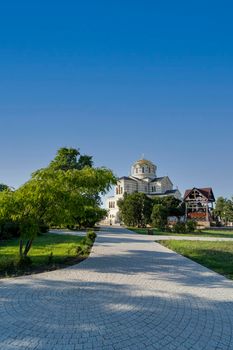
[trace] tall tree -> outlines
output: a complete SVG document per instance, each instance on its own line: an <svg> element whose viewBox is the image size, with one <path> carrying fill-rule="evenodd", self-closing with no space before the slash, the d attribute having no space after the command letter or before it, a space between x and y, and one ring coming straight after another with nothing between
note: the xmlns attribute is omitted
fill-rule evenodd
<svg viewBox="0 0 233 350"><path fill-rule="evenodd" d="M214 210L214 214L220 217L221 219L224 215L224 210L227 200L226 198L222 197L218 197L216 203L215 209Z"/></svg>
<svg viewBox="0 0 233 350"><path fill-rule="evenodd" d="M93 163L92 156L85 155L81 155L79 149L71 148L67 148L63 147L58 150L56 155L54 159L51 162L49 166L51 168L54 170L61 170L66 171L74 169L82 170L85 167L92 167Z"/></svg>
<svg viewBox="0 0 233 350"><path fill-rule="evenodd" d="M168 196L164 197L157 197L153 199L154 204L160 204L164 206L164 207L167 211L167 216L175 216L179 217L184 215L185 213L185 206L183 202L173 196Z"/></svg>
<svg viewBox="0 0 233 350"><path fill-rule="evenodd" d="M0 184L0 192L7 190L10 190L10 187L5 184L1 183Z"/></svg>
<svg viewBox="0 0 233 350"><path fill-rule="evenodd" d="M105 212L99 208L99 194L105 194L116 181L115 177L110 169L102 168L95 168L88 166L81 167L78 169L76 160L77 150L72 151L67 153L63 148L58 154L56 158L47 168L41 169L33 173L30 180L14 192L4 191L0 194L0 220L6 218L16 221L20 224L20 252L21 256L26 257L38 230L40 224L71 226L78 224L93 224L100 219ZM25 246L23 248L23 242L26 238Z"/></svg>
<svg viewBox="0 0 233 350"><path fill-rule="evenodd" d="M130 194L124 196L124 198L119 200L118 203L121 218L124 223L129 226L133 226L144 227L145 225L150 223L150 219L152 207L152 200L143 193L135 193L137 192Z"/></svg>
<svg viewBox="0 0 233 350"><path fill-rule="evenodd" d="M166 207L162 204L154 204L151 216L151 218L153 226L162 230L164 229L167 223L168 211Z"/></svg>
<svg viewBox="0 0 233 350"><path fill-rule="evenodd" d="M217 200L216 205L214 211L215 215L220 218L221 221L225 224L226 224L233 221L233 197L232 199L222 198L224 197L219 197Z"/></svg>

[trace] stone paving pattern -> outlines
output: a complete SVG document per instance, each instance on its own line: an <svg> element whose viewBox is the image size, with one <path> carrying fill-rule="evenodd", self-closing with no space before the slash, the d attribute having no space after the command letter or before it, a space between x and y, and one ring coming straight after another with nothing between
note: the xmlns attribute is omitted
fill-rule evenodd
<svg viewBox="0 0 233 350"><path fill-rule="evenodd" d="M106 229L99 234L90 257L80 264L61 270L24 277L0 280L0 350L73 350L84 349L107 350L152 349L175 350L222 350L233 349L232 331L233 327L233 282L185 258L154 242L154 237L133 234L123 229Z"/></svg>

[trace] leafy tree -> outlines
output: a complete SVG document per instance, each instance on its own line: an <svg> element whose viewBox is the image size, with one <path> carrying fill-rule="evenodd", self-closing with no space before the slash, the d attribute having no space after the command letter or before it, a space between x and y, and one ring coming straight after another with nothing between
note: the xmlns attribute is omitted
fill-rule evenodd
<svg viewBox="0 0 233 350"><path fill-rule="evenodd" d="M149 198L143 193L136 193L125 195L124 198L119 200L118 203L121 218L124 223L129 226L134 226L143 227L147 224L150 223L150 218L152 207L152 200Z"/></svg>
<svg viewBox="0 0 233 350"><path fill-rule="evenodd" d="M219 216L221 219L224 215L224 210L226 203L227 199L223 198L224 197L219 197L216 202L216 205L214 211L215 215Z"/></svg>
<svg viewBox="0 0 233 350"><path fill-rule="evenodd" d="M41 224L61 226L84 225L93 225L106 213L99 206L99 194L105 194L116 181L116 180L111 170L104 168L95 168L83 165L91 162L91 157L86 158L82 158L82 165L79 170L75 158L78 153L77 149L67 153L65 149L61 149L54 161L47 168L41 169L33 173L30 180L14 192L4 191L0 193L0 222L8 220L19 223L20 237L20 254L22 258L26 257L39 230Z"/></svg>
<svg viewBox="0 0 233 350"><path fill-rule="evenodd" d="M92 167L93 165L93 163L92 156L84 155L80 155L79 159L77 163L77 169L81 170L82 169L85 167Z"/></svg>
<svg viewBox="0 0 233 350"><path fill-rule="evenodd" d="M51 168L55 170L61 170L66 171L74 169L82 170L85 167L92 167L93 165L92 157L87 155L81 155L79 150L77 149L71 148L67 148L63 147L58 150L54 160L52 160L49 166Z"/></svg>
<svg viewBox="0 0 233 350"><path fill-rule="evenodd" d="M32 179L18 190L18 194L24 201L23 209L26 215L30 212L40 222L44 222L50 225L67 225L71 226L76 224L79 217L85 215L85 207L98 207L98 201L96 201L96 193L105 194L115 182L115 178L109 169L101 168L89 168L87 167L81 170L74 169L65 171L59 170L54 171L50 168L43 169L33 174Z"/></svg>
<svg viewBox="0 0 233 350"><path fill-rule="evenodd" d="M9 186L5 185L7 184L0 183L0 192L2 192L6 190L10 190Z"/></svg>
<svg viewBox="0 0 233 350"><path fill-rule="evenodd" d="M215 209L214 210L214 214L218 217L226 224L233 221L233 197L232 199L222 198L224 197L219 197L217 200Z"/></svg>
<svg viewBox="0 0 233 350"><path fill-rule="evenodd" d="M13 224L14 226L12 231L14 232L14 236L18 235L17 232L18 229L13 221L13 216L15 212L15 197L14 192L10 191L5 191L0 192L0 239L5 238L12 236L11 231L10 225Z"/></svg>
<svg viewBox="0 0 233 350"><path fill-rule="evenodd" d="M167 224L168 211L166 207L162 204L154 204L152 211L151 218L153 226L159 228L160 230L164 230Z"/></svg>
<svg viewBox="0 0 233 350"><path fill-rule="evenodd" d="M225 204L224 209L223 217L226 223L231 222L233 221L233 199L228 199Z"/></svg>
<svg viewBox="0 0 233 350"><path fill-rule="evenodd" d="M153 199L154 204L160 204L164 206L167 210L167 215L170 216L175 216L179 217L184 215L185 213L185 206L183 202L173 196L168 196L164 197L157 197Z"/></svg>
<svg viewBox="0 0 233 350"><path fill-rule="evenodd" d="M77 213L80 215L75 217L75 221L76 225L78 225L79 228L84 227L92 227L94 226L96 222L98 222L102 219L107 215L107 210L97 207L89 206L85 206L83 210L84 211Z"/></svg>

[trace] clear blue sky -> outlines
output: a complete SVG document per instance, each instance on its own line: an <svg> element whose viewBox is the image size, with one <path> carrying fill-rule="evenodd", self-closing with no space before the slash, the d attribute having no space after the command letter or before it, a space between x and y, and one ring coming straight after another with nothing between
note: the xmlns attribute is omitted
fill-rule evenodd
<svg viewBox="0 0 233 350"><path fill-rule="evenodd" d="M48 164L58 148L63 146L80 147L81 151L94 156L95 164L110 167L119 176L128 174L131 163L142 155L158 164L158 175L169 175L174 183L183 191L187 188L197 186L212 186L216 195L229 196L233 194L233 36L233 1L144 1L140 0L96 1L7 0L0 3L0 181L16 187L28 179L32 171Z"/></svg>

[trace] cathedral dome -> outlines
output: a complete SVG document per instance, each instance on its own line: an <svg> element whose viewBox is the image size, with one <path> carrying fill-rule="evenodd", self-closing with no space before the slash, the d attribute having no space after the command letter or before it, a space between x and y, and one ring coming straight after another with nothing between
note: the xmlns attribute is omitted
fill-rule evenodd
<svg viewBox="0 0 233 350"><path fill-rule="evenodd" d="M151 161L144 159L140 159L133 164L131 172L131 175L135 177L140 179L150 177L148 178L152 178L156 177L156 172L157 168L155 164L154 165Z"/></svg>

